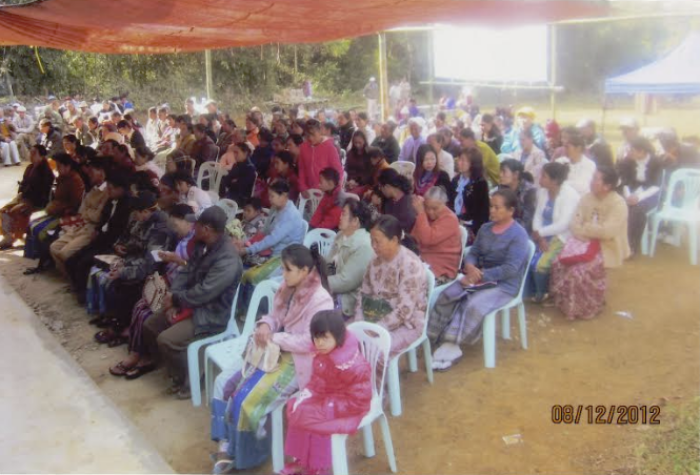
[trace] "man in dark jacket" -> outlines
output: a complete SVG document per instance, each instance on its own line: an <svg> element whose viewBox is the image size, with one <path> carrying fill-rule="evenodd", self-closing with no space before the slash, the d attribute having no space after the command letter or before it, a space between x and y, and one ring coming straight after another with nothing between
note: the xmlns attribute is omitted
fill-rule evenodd
<svg viewBox="0 0 700 475"><path fill-rule="evenodd" d="M387 123L381 125L381 132L371 145L380 148L383 152L387 162L391 164L397 161L401 150L397 140L394 138L392 127Z"/></svg>
<svg viewBox="0 0 700 475"><path fill-rule="evenodd" d="M151 355L160 355L174 383L172 391L180 399L188 399L190 394L187 370L187 346L194 341L224 331L230 318L233 301L236 294L242 273L242 263L235 248L225 232L227 216L219 206L213 206L204 210L195 224L194 232L195 248L186 266L178 272L171 286L171 292L165 297L162 312L155 314L147 320L144 326L144 342L149 346ZM191 316L182 318L189 312Z"/></svg>
<svg viewBox="0 0 700 475"><path fill-rule="evenodd" d="M356 130L349 111L344 111L339 114L338 118L340 145L341 149L346 150L350 143L353 135Z"/></svg>
<svg viewBox="0 0 700 475"><path fill-rule="evenodd" d="M146 147L146 142L143 136L140 131L136 130L132 127L131 123L125 120L121 120L117 125L118 132L127 140L132 149L135 150L140 147Z"/></svg>
<svg viewBox="0 0 700 475"><path fill-rule="evenodd" d="M91 243L73 255L65 262L66 271L80 302L84 302L88 276L96 255L113 253L112 247L127 226L131 210L129 199L129 181L126 175L116 172L107 175L107 191L109 198L102 210L100 221L97 225Z"/></svg>

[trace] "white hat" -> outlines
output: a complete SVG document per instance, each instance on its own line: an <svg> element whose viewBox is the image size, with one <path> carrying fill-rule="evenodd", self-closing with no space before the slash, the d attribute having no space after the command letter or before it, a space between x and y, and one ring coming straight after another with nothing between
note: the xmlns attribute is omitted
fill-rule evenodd
<svg viewBox="0 0 700 475"><path fill-rule="evenodd" d="M621 120L620 119L619 128L638 129L639 125L636 119L630 117L626 117Z"/></svg>
<svg viewBox="0 0 700 475"><path fill-rule="evenodd" d="M375 77L371 77L370 80L370 82L372 82L376 81Z"/></svg>
<svg viewBox="0 0 700 475"><path fill-rule="evenodd" d="M582 118L584 119L579 120L576 125L576 128L582 128L595 126L595 122L591 119L587 118Z"/></svg>
<svg viewBox="0 0 700 475"><path fill-rule="evenodd" d="M26 108L24 106L19 105L16 110L18 111L16 112L26 112Z"/></svg>

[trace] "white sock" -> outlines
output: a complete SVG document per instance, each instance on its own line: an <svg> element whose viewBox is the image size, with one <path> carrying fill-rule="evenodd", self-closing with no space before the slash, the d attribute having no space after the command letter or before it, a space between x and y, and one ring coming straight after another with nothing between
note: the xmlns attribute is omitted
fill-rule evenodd
<svg viewBox="0 0 700 475"><path fill-rule="evenodd" d="M453 343L444 343L438 350L438 351L442 349L442 359L446 361L453 361L458 358L462 356L463 353L458 345Z"/></svg>
<svg viewBox="0 0 700 475"><path fill-rule="evenodd" d="M220 440L219 443L219 452L228 452L229 442L228 440Z"/></svg>

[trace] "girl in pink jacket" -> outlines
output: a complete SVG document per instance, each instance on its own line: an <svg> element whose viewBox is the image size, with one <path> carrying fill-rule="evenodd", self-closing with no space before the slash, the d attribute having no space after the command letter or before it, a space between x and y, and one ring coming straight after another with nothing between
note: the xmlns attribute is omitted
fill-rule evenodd
<svg viewBox="0 0 700 475"><path fill-rule="evenodd" d="M347 332L341 310L320 311L313 318L310 326L313 343L310 348L314 356L311 380L301 392L287 403L288 428L285 451L291 460L281 473L285 475L315 475L329 473L332 465L331 434L351 434L356 432L363 418L369 411L372 397L371 368L361 352L356 338L351 332Z"/></svg>
<svg viewBox="0 0 700 475"><path fill-rule="evenodd" d="M260 465L268 458L270 450L270 434L265 428L267 417L273 410L286 402L288 398L307 385L311 376L313 359L310 323L313 316L320 311L333 309L334 305L328 287L323 259L318 253L298 244L293 244L284 249L281 255L284 282L274 297L271 312L259 321L253 336L257 345L264 347L270 341L280 346L281 352L278 367L275 371L267 373L253 367L239 371L226 383L222 399L213 398L212 403L212 439L219 442L219 451L213 473L221 473L236 469L247 469Z"/></svg>

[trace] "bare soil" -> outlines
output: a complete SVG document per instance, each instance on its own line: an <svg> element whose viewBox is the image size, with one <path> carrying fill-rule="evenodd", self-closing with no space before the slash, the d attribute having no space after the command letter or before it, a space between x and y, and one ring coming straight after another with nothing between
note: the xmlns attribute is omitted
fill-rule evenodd
<svg viewBox="0 0 700 475"><path fill-rule="evenodd" d="M449 372L436 374L434 385L429 385L422 369L416 374L402 373L404 416L389 419L401 474L443 473L448 474L478 473L483 474L630 473L632 451L642 431L662 430L664 423L664 408L691 400L699 394L699 309L700 271L688 263L687 249L660 245L655 259L640 257L625 264L623 268L610 272L608 300L604 313L592 321L568 322L554 309L530 305L527 309L529 350L520 349L516 319L512 318L513 341L498 340L496 369L484 369L481 345L466 349L464 359ZM0 252L0 271L92 378L179 472L210 472L209 453L215 449L209 438L209 417L207 407L193 408L188 401L178 401L165 394L166 380L161 371L131 382L111 376L107 369L126 355L125 347L109 349L93 341L96 329L87 323L88 318L57 272L25 277L21 272L33 263L23 258L19 250ZM661 426L622 425L552 424L551 406L556 405L662 405ZM373 460L362 457L360 436L350 439L350 464L354 474L389 473L379 433L376 429L377 455ZM0 169L0 205L12 197L22 168ZM523 436L520 444L506 445L501 437L516 434ZM631 312L632 319L616 316L617 310ZM271 473L269 464L253 473Z"/></svg>

